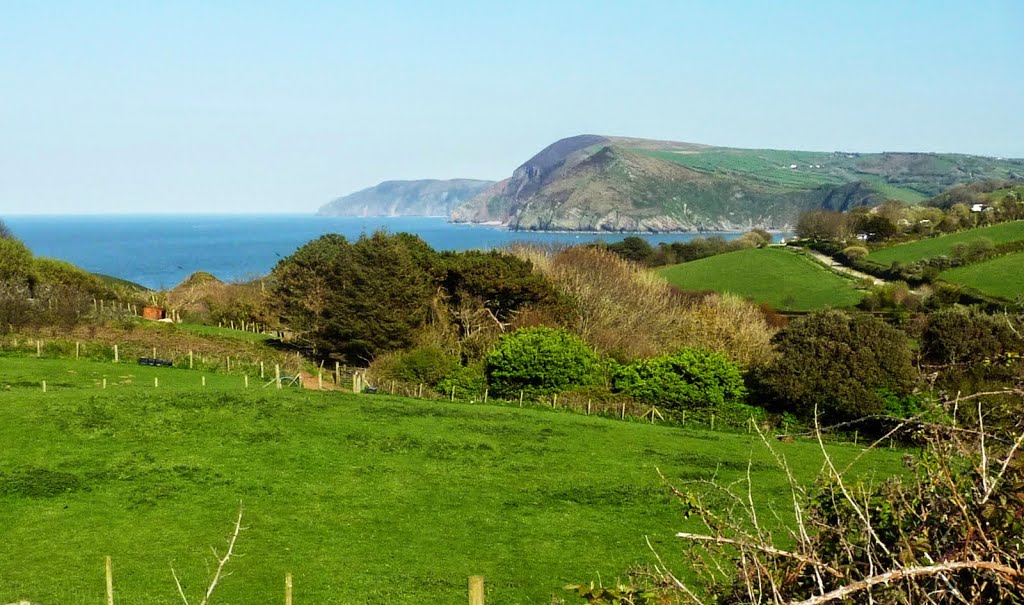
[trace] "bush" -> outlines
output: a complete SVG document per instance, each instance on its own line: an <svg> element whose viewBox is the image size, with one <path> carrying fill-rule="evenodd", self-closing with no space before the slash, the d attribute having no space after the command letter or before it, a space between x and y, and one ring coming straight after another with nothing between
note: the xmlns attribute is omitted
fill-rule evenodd
<svg viewBox="0 0 1024 605"><path fill-rule="evenodd" d="M456 397L482 395L487 388L487 382L482 361L465 366L456 366L450 370L446 376L436 384L436 390L449 395L454 387Z"/></svg>
<svg viewBox="0 0 1024 605"><path fill-rule="evenodd" d="M842 312L830 310L812 314L795 321L774 339L780 354L774 362L758 373L756 383L761 394L781 411L791 412L803 419L812 419L816 409L826 422L841 422L884 412L885 399L880 393L901 397L910 393L916 376L906 336L898 330L873 317L864 314L848 315Z"/></svg>
<svg viewBox="0 0 1024 605"><path fill-rule="evenodd" d="M494 350L486 357L485 370L487 381L496 396L517 397L521 390L531 395L551 394L598 382L601 374L601 362L598 356L579 338L560 330L539 327L524 329L502 336Z"/></svg>
<svg viewBox="0 0 1024 605"><path fill-rule="evenodd" d="M613 390L630 396L640 401L675 411L702 408L716 408L729 404L742 403L746 394L740 367L722 354L698 349L685 349L677 353L640 361L618 368L613 377Z"/></svg>
<svg viewBox="0 0 1024 605"><path fill-rule="evenodd" d="M371 373L375 380L393 380L415 384L422 383L434 387L460 365L456 357L445 352L438 347L428 346L415 348L407 351L381 355L377 358L371 366Z"/></svg>
<svg viewBox="0 0 1024 605"><path fill-rule="evenodd" d="M869 254L869 250L865 247L861 246L850 246L843 249L841 254L848 259L852 261L860 260L864 258Z"/></svg>

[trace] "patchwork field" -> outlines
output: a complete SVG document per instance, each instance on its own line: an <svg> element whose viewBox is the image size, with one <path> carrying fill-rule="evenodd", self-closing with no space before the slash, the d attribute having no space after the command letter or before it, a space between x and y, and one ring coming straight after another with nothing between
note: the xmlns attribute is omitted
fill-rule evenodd
<svg viewBox="0 0 1024 605"><path fill-rule="evenodd" d="M1024 251L994 258L986 261L948 270L940 274L940 279L973 288L987 295L1012 301L1024 295Z"/></svg>
<svg viewBox="0 0 1024 605"><path fill-rule="evenodd" d="M871 252L867 259L883 265L888 265L894 262L908 263L943 255L949 255L956 244L968 244L972 241L982 237L990 239L996 245L1024 240L1024 221L1015 221L961 232L888 247Z"/></svg>
<svg viewBox="0 0 1024 605"><path fill-rule="evenodd" d="M717 476L728 483L746 475L749 460L755 499L785 514L789 508L786 482L756 436L698 431L536 409L418 401L380 396L242 387L240 375L210 375L203 389L198 371L141 367L101 362L0 356L0 547L0 602L30 601L68 605L103 602L103 556L112 555L116 602L153 605L181 603L170 571L173 564L189 597L197 602L214 564L210 546L223 552L241 501L244 529L213 600L222 603L275 602L282 598L285 573L294 573L295 603L464 603L466 576L479 573L487 577L488 604L548 603L568 581L613 580L626 568L654 563L645 535L670 565L680 567L673 533L689 527L658 477L657 468L678 484ZM779 444L801 481L812 481L822 463L816 443ZM900 452L881 450L859 460L857 471L881 479L900 472ZM850 461L862 451L855 446L829 446L837 461ZM726 509L726 498L710 500Z"/></svg>
<svg viewBox="0 0 1024 605"><path fill-rule="evenodd" d="M786 310L810 310L831 307L844 307L857 305L863 294L854 289L855 281L840 276L794 251L776 248L737 251L663 268L657 271L676 287L692 290L712 290L737 294L759 302L766 302L776 308Z"/></svg>

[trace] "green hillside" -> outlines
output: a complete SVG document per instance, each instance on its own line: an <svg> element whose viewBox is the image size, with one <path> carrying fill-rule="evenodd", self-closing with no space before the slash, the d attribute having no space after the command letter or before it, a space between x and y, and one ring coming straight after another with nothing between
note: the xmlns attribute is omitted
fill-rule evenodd
<svg viewBox="0 0 1024 605"><path fill-rule="evenodd" d="M994 258L986 261L948 270L939 275L940 279L973 288L986 295L1014 302L1024 295L1024 251Z"/></svg>
<svg viewBox="0 0 1024 605"><path fill-rule="evenodd" d="M0 439L10 446L0 449L0 602L83 604L102 600L104 555L112 555L116 601L157 605L180 603L171 574L172 564L190 598L205 588L212 566L211 545L223 553L240 501L244 507L243 531L213 600L219 603L279 602L286 572L294 574L296 603L465 603L466 576L482 573L487 579L489 604L546 603L568 582L616 578L625 568L654 562L644 536L678 569L674 532L690 528L655 470L680 483L712 476L729 483L751 473L756 500L786 514L790 490L756 436L688 430L538 409L410 400L382 396L241 387L241 376L219 376L200 388L198 372L97 362L0 356ZM785 444L788 461L800 481L809 481L822 466L817 443ZM880 479L900 471L900 453L881 449L863 458L857 469ZM850 462L862 449L841 444L829 447L837 463ZM111 386L103 390L96 380L105 375Z"/></svg>
<svg viewBox="0 0 1024 605"><path fill-rule="evenodd" d="M685 143L582 134L553 143L515 170L512 175L453 211L452 219L461 222L499 221L516 230L665 231L698 230L741 230L753 227L791 229L800 213L812 209L846 210L892 199L915 202L934 196L956 184L986 179L1008 179L1024 177L1024 160L1007 160L954 154L817 152L726 148Z"/></svg>
<svg viewBox="0 0 1024 605"><path fill-rule="evenodd" d="M857 305L863 294L854 289L854 282L835 273L794 251L776 248L737 251L668 267L658 270L672 285L689 290L710 290L733 293L786 310L810 310L828 307L844 307Z"/></svg>
<svg viewBox="0 0 1024 605"><path fill-rule="evenodd" d="M1024 221L1015 221L965 231L879 249L870 253L868 259L882 265L888 265L894 262L910 263L942 255L949 255L956 244L968 244L972 241L982 237L990 239L995 245L1024 240Z"/></svg>

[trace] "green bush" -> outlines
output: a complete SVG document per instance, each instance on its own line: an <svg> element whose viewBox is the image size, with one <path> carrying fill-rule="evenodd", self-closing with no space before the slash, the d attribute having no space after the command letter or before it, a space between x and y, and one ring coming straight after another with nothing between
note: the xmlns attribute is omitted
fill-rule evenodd
<svg viewBox="0 0 1024 605"><path fill-rule="evenodd" d="M561 330L539 327L524 329L502 336L494 350L485 359L485 371L488 384L495 395L506 397L518 396L521 390L530 395L551 394L598 382L601 374L601 361L597 354L579 338Z"/></svg>
<svg viewBox="0 0 1024 605"><path fill-rule="evenodd" d="M440 393L450 394L454 387L456 397L477 396L482 395L487 388L487 383L482 361L465 366L456 366L449 371L447 375L436 384L436 388Z"/></svg>
<svg viewBox="0 0 1024 605"><path fill-rule="evenodd" d="M613 377L613 390L630 396L639 401L677 411L696 409L718 408L728 404L742 403L747 395L739 365L731 361L722 353L689 348L677 353L639 361L617 368Z"/></svg>
<svg viewBox="0 0 1024 605"><path fill-rule="evenodd" d="M818 412L824 422L842 422L885 412L886 403L880 392L903 398L911 392L916 375L906 335L880 320L865 314L848 315L842 312L830 310L814 313L795 321L774 338L780 355L772 364L759 372L756 379L760 396L777 407L778 411L793 413L801 419L810 420Z"/></svg>

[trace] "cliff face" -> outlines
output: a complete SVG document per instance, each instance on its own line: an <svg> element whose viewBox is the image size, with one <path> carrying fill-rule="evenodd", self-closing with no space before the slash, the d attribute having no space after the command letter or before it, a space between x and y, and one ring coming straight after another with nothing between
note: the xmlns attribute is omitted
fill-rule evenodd
<svg viewBox="0 0 1024 605"><path fill-rule="evenodd" d="M440 180L386 181L374 186L336 199L320 208L317 214L321 216L448 216L456 206L474 197L493 183L489 181L466 179Z"/></svg>
<svg viewBox="0 0 1024 605"><path fill-rule="evenodd" d="M741 230L753 228L790 229L801 212L814 208L846 209L875 204L893 197L913 202L938 193L953 183L984 178L1012 178L1024 174L1024 161L983 158L968 156L906 153L866 154L734 149L665 141L583 135L554 142L518 168L509 178L494 184L451 212L453 222L496 222L518 230L644 231Z"/></svg>

